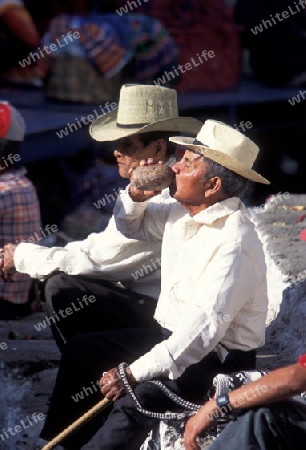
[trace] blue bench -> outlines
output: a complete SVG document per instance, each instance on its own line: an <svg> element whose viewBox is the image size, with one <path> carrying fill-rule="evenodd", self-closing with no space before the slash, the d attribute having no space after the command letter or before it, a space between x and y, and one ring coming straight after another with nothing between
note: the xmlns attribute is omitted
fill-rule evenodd
<svg viewBox="0 0 306 450"><path fill-rule="evenodd" d="M22 153L23 163L30 162L47 158L75 154L87 145L91 142L86 125L60 139L56 132L66 127L68 123L74 123L83 116L91 114L97 105L67 104L52 102L45 99L42 91L34 91L15 89L0 89L0 98L9 101L14 105L19 108L25 119L27 126L26 140L23 146ZM219 108L226 108L228 111L230 123L235 124L237 120L237 111L239 106L248 105L263 105L269 103L286 102L301 91L300 87L280 88L269 87L251 79L242 79L238 87L232 91L179 93L178 102L180 114L192 111L194 115L204 110Z"/></svg>
<svg viewBox="0 0 306 450"><path fill-rule="evenodd" d="M251 79L242 79L239 85L235 90L219 92L208 92L188 93L180 94L178 98L180 111L191 109L200 109L212 107L214 108L221 107L228 107L230 114L230 119L233 124L237 118L237 107L245 105L251 105L281 102L286 102L294 96L297 96L301 88L297 87L288 87L282 88L270 87Z"/></svg>

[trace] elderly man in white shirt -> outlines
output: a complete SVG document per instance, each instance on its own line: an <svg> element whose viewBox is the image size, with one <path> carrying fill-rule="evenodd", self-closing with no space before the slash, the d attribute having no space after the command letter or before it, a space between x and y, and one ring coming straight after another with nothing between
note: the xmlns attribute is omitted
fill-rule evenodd
<svg viewBox="0 0 306 450"><path fill-rule="evenodd" d="M47 314L42 329L51 324L54 337L61 351L68 339L78 334L94 331L143 326L155 326L153 315L160 290L160 262L161 242L148 243L137 239L126 238L117 229L113 216L104 232L91 234L85 241L72 242L64 247L47 248L33 243L8 244L5 248L2 277L9 282L15 270L39 279L48 279L44 290ZM202 126L201 122L192 118L178 116L177 95L175 90L158 86L140 85L124 85L121 89L118 110L102 115L91 125L90 134L97 141L116 141L117 145L114 154L117 160L120 175L125 178L129 178L129 170L139 165L141 159L153 158L156 162L160 160L171 166L175 161L174 156L176 145L169 142L168 137L178 130L195 136ZM168 195L170 190L166 189L152 200L153 203L166 203L175 201Z"/></svg>
<svg viewBox="0 0 306 450"><path fill-rule="evenodd" d="M94 438L95 448L102 450L137 449L156 420L138 411L129 395L123 396L124 388L115 366L122 360L127 361L126 376L144 409L160 412L178 407L149 381L158 377L177 394L189 400L201 399L211 385L213 377L219 372L227 372L255 368L256 348L264 343L267 302L265 259L261 243L240 199L249 181L270 183L251 168L259 150L255 144L238 131L220 122L207 120L195 140L188 138L170 138L176 143L188 146L183 159L173 166L177 182L169 189L177 202L161 205L147 201L157 194L152 191L140 191L131 185L122 193L115 207L115 218L119 230L127 236L151 242L162 242L162 274L161 291L154 317L159 327L149 330L140 328L97 333L77 337L67 344L61 363L56 385L42 437L49 440L69 422L76 417L72 393L80 392L83 386L87 386L104 370L109 370L100 380L102 394L115 402L111 413L105 412L64 444L66 449L75 450L81 447L104 420L103 425ZM98 394L89 396L82 403L83 411L99 398Z"/></svg>

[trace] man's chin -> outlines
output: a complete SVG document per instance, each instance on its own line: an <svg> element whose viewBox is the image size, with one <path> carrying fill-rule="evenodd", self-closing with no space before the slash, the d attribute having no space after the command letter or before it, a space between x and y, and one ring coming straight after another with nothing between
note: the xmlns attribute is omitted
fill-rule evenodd
<svg viewBox="0 0 306 450"><path fill-rule="evenodd" d="M179 202L179 203L184 204L185 202L183 198L176 193L171 197L173 198Z"/></svg>
<svg viewBox="0 0 306 450"><path fill-rule="evenodd" d="M186 199L179 190L177 190L176 186L175 188L172 192L171 188L173 188L170 185L170 196L176 200L183 205L186 204ZM187 201L188 203L188 200Z"/></svg>
<svg viewBox="0 0 306 450"><path fill-rule="evenodd" d="M119 167L119 175L123 178L130 178L127 170L124 168Z"/></svg>
<svg viewBox="0 0 306 450"><path fill-rule="evenodd" d="M170 192L171 197L176 200L180 203L183 204L185 203L182 197L182 195L181 197L177 191L176 190L173 194Z"/></svg>

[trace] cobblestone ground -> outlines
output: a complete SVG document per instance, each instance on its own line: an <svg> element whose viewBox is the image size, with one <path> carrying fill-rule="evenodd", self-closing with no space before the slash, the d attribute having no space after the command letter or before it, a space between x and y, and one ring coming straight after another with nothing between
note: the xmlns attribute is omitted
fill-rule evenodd
<svg viewBox="0 0 306 450"><path fill-rule="evenodd" d="M8 347L4 350L0 350L0 359L1 363L0 374L0 421L1 425L0 436L0 450L33 450L43 422L48 406L48 400L52 392L60 357L60 353L52 339L51 332L48 328L39 332L33 327L44 318L44 313L35 313L30 317L17 321L0 321L0 343L5 343Z"/></svg>

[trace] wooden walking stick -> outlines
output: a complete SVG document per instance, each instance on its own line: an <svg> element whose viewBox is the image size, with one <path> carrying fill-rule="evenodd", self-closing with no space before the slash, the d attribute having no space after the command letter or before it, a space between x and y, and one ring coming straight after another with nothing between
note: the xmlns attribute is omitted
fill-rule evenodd
<svg viewBox="0 0 306 450"><path fill-rule="evenodd" d="M64 430L44 446L41 450L51 450L59 444L66 438L93 417L108 406L112 402L106 398L104 398L93 407L90 409L83 415Z"/></svg>

